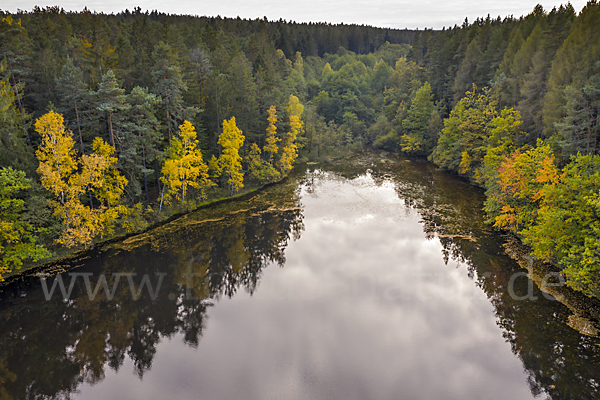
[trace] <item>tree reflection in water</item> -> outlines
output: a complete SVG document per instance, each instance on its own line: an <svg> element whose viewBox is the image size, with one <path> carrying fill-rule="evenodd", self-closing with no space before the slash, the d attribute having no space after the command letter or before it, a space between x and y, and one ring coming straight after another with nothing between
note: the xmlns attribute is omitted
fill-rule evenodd
<svg viewBox="0 0 600 400"><path fill-rule="evenodd" d="M188 215L152 231L90 253L71 265L77 267L73 272L93 274L89 279L93 290L100 274L104 274L111 289L115 281L115 274L135 273L134 280L137 288L143 276L148 275L155 288L160 274L165 274L155 302L145 289L139 299L134 300L126 279L120 278L114 298L110 302L101 287L95 299L90 300L83 278L77 277L70 298L65 301L57 288L51 300L46 301L38 278L3 286L0 299L0 399L19 399L68 397L82 383L96 383L103 379L107 367L117 372L128 356L133 362L135 371L140 378L151 368L158 342L181 332L189 346L197 346L202 335L207 308L221 296L232 296L241 288L251 293L255 290L262 271L267 265L274 263L283 266L285 262L284 251L290 238L298 239L303 229L302 214L295 184L284 184L269 190L268 197L261 193L250 200L225 204ZM62 274L67 287L71 278L68 274ZM51 276L48 281L49 288L54 280Z"/></svg>
<svg viewBox="0 0 600 400"><path fill-rule="evenodd" d="M512 298L507 289L510 278L516 273L526 271L506 255L501 235L485 224L482 208L483 191L473 187L466 182L422 160L390 159L370 154L358 158L354 165L361 165L372 175L375 182L393 181L399 197L421 216L425 235L429 238L437 237L443 247L444 258L447 263L450 259L466 265L469 275L486 294L496 311L497 323L502 329L504 338L511 344L512 351L520 358L528 375L528 382L533 396L544 395L552 399L600 399L600 340L577 331L569 326L569 319L574 313L558 301L548 300L535 284L533 295L537 300L517 300ZM515 280L515 294L526 294L530 283L524 278ZM347 171L337 167L337 173L349 179L364 173L358 169Z"/></svg>
<svg viewBox="0 0 600 400"><path fill-rule="evenodd" d="M0 399L35 399L69 397L83 382L94 383L102 380L107 368L118 371L127 357L132 360L136 373L141 377L151 368L158 342L180 333L189 346L197 346L203 333L207 309L222 296L232 297L239 289L254 293L263 270L269 264L285 265L285 248L290 239L299 239L304 228L299 192L301 186L308 192L318 192L319 176L324 171L339 180L352 179L368 173L377 185L392 181L399 198L420 215L426 237L441 242L445 261L454 260L466 266L469 275L484 292L495 308L497 323L527 372L532 393L558 399L593 399L599 397L600 351L598 339L578 332L568 326L571 311L559 302L547 300L535 287L536 301L513 299L506 290L510 277L523 269L505 254L501 237L484 223L482 191L424 161L393 158L379 154L366 154L326 166L300 167L287 182L268 189L247 200L224 204L190 214L159 228L91 252L73 263L78 273L92 273L90 280L94 287L99 275L104 273L111 288L118 273L135 273L136 286L146 274L155 286L159 274L166 273L155 301L145 291L138 300L134 300L125 279L120 281L113 300L109 302L102 288L94 300L89 299L83 279L79 277L67 302L56 292L50 301L46 301L38 279L30 279L3 287L0 296ZM515 280L517 293L525 293L529 284L526 279ZM63 273L67 286L70 278Z"/></svg>

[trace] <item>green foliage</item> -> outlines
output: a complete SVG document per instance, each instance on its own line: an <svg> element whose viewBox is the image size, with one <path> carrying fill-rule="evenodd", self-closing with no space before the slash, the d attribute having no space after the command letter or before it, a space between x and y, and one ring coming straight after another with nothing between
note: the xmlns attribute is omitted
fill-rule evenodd
<svg viewBox="0 0 600 400"><path fill-rule="evenodd" d="M434 142L434 138L429 137L429 124L434 110L433 97L430 84L427 82L417 91L405 118L402 122L402 127L406 133L401 138L400 146L402 151L411 154L427 154L432 147L432 143Z"/></svg>
<svg viewBox="0 0 600 400"><path fill-rule="evenodd" d="M540 204L537 220L522 232L525 242L532 246L533 254L540 259L556 262L561 266L570 286L592 296L600 297L600 266L597 262L600 257L599 237L600 229L600 156L592 155L577 155L564 168L557 181L546 183L540 193Z"/></svg>
<svg viewBox="0 0 600 400"><path fill-rule="evenodd" d="M20 192L30 188L30 180L26 178L25 173L10 168L0 168L0 281L4 280L3 276L22 267L24 261L28 260L37 261L50 255L45 248L37 243L38 239L37 235L41 231L22 219L25 201L17 197Z"/></svg>
<svg viewBox="0 0 600 400"><path fill-rule="evenodd" d="M578 153L589 154L596 154L598 150L600 134L600 60L596 65L598 72L589 79L587 84L583 88L579 89L570 85L565 88L566 105L565 106L566 113L565 117L562 121L555 124L557 131L556 139L561 149L562 156L566 159L570 156Z"/></svg>
<svg viewBox="0 0 600 400"><path fill-rule="evenodd" d="M404 57L396 62L395 68L393 73L389 80L388 85L384 93L384 101L385 113L389 120L397 119L401 121L403 111L407 109L411 100L422 85L422 81L423 69L418 66L414 61L407 61Z"/></svg>
<svg viewBox="0 0 600 400"><path fill-rule="evenodd" d="M68 58L61 70L61 74L56 83L61 106L58 110L72 122L68 126L71 130L77 132L80 146L81 154L84 154L84 147L82 129L90 126L89 113L91 95L85 82L83 72L79 67L75 66L72 59Z"/></svg>
<svg viewBox="0 0 600 400"><path fill-rule="evenodd" d="M109 136L110 144L116 149L121 146L125 140L127 127L124 121L131 107L125 94L125 90L121 88L113 71L110 70L103 75L102 81L99 86L97 93L98 102L96 107L101 116L105 121Z"/></svg>
<svg viewBox="0 0 600 400"><path fill-rule="evenodd" d="M253 143L250 147L247 157L248 173L248 178L261 184L277 181L276 180L280 177L280 173L272 165L272 164L266 161L261 158L261 151L257 144Z"/></svg>
<svg viewBox="0 0 600 400"><path fill-rule="evenodd" d="M172 132L179 123L185 120L191 120L199 110L195 107L185 106L183 99L183 93L187 91L188 87L183 78L176 54L170 45L164 42L159 42L155 47L151 57L154 61L154 65L151 73L153 78L154 88L153 92L162 98L162 108L161 119L166 127L168 132L169 144L171 144Z"/></svg>
<svg viewBox="0 0 600 400"><path fill-rule="evenodd" d="M147 202L149 202L148 185L148 176L152 176L155 171L151 167L153 163L162 152L158 150L163 138L159 131L160 125L156 116L156 108L161 102L160 97L148 92L146 88L135 86L128 96L128 101L131 107L129 112L127 121L124 121L123 137L120 141L119 164L129 179L128 187L131 197L139 198L142 190L142 176L143 178L143 187Z"/></svg>
<svg viewBox="0 0 600 400"><path fill-rule="evenodd" d="M242 153L250 180L268 182L289 171L296 160L328 160L368 146L426 156L445 169L461 173L487 188L490 220L521 235L545 235L534 226L554 227L565 215L560 209L569 201L578 216L595 209L594 200L569 199L560 187L576 188L572 163L585 162L574 155L593 156L599 152L600 78L599 4L591 0L577 16L571 4L546 11L539 5L525 18L483 19L440 31L405 31L348 25L304 24L182 16L137 12L112 15L81 13L63 14L51 9L19 13L20 20L4 13L0 23L0 166L12 166L33 176L35 148L40 156L40 181L52 200L46 199L34 181L22 219L30 223L40 217L45 227L54 225L46 205L49 200L64 226L58 235L65 245L91 244L95 236L108 233L118 225L128 231L142 226L153 215L140 201L157 205L162 194L192 203L206 194L204 189L224 179L232 194L243 186ZM573 285L584 290L591 285L597 248L595 224L581 217L591 225L584 240L573 238L572 253L561 237L543 236L544 248L569 271ZM38 116L54 108L55 103L75 136L75 141L53 113L38 136L31 131L31 114ZM189 128L179 136L174 128L181 124L199 127L192 140ZM594 185L593 174L583 174L577 186ZM563 173L560 181L551 148L555 150ZM288 119L277 120L276 111L287 109ZM194 187L196 170L199 188L192 196L187 190ZM51 228L39 237L56 238ZM201 150L212 157L204 164ZM168 149L164 163L160 165L164 147ZM539 137L547 140L531 148ZM492 88L468 91L472 86Z"/></svg>
<svg viewBox="0 0 600 400"><path fill-rule="evenodd" d="M501 190L498 185L498 174L500 165L515 149L515 143L518 137L522 135L520 128L522 122L519 111L505 108L501 111L501 115L492 120L492 127L491 135L487 140L487 149L483 164L477 172L477 179L487 190L488 199ZM493 215L497 215L497 210L489 208L488 212Z"/></svg>
<svg viewBox="0 0 600 400"><path fill-rule="evenodd" d="M5 60L0 63L0 164L4 166L12 166L19 169L26 170L31 170L32 158L31 150L27 148L26 137L23 131L23 120L16 106L16 98L14 90L9 81L10 74L5 73L6 69L6 62Z"/></svg>
<svg viewBox="0 0 600 400"><path fill-rule="evenodd" d="M476 86L471 92L467 92L465 97L458 102L448 118L444 120L444 127L440 133L437 145L430 156L431 160L442 167L471 176L473 176L480 166L487 151L487 143L493 128L492 122L497 115L496 106L497 102L488 88L484 88L481 93L477 93Z"/></svg>
<svg viewBox="0 0 600 400"><path fill-rule="evenodd" d="M387 63L382 61L376 64L374 68L370 79L371 81L370 85L374 93L382 93L385 89L390 79L394 72L393 68Z"/></svg>
<svg viewBox="0 0 600 400"><path fill-rule="evenodd" d="M368 141L373 144L374 147L391 149L395 148L396 144L399 139L395 132L393 125L384 115L380 115L374 124L369 127L367 135L368 135Z"/></svg>
<svg viewBox="0 0 600 400"><path fill-rule="evenodd" d="M572 86L577 89L583 88L590 77L599 71L593 71L600 56L600 32L597 28L600 21L600 4L595 1L589 1L575 20L571 31L556 53L549 72L547 93L544 97L544 129L547 136L555 132L555 124L564 118L566 101L565 90L568 85Z"/></svg>

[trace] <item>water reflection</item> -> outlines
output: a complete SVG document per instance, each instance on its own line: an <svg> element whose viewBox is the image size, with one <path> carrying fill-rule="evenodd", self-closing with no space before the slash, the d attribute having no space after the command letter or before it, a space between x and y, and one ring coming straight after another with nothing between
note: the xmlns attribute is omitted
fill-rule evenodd
<svg viewBox="0 0 600 400"><path fill-rule="evenodd" d="M203 333L207 308L221 296L233 296L241 287L250 293L256 289L263 268L269 263L285 264L284 250L290 238L298 238L302 230L302 214L294 185L283 185L271 191L268 201L260 195L246 202L231 204L192 214L145 234L89 254L72 274L61 274L66 290L75 276L71 295L64 300L58 284L48 302L38 279L32 279L3 288L0 301L0 399L63 398L74 392L82 382L93 384L102 380L108 368L118 372L127 356L132 361L135 372L140 378L151 368L158 342L180 332L188 345L197 346ZM117 284L113 299L100 287L95 296L91 296L83 278L88 278L93 292L100 276L106 277L109 289L113 288L120 275L132 275L136 291L143 292L135 301L126 278L122 277ZM145 276L156 291L159 279L165 273L155 299L139 286ZM54 282L54 276L47 279L48 292Z"/></svg>
<svg viewBox="0 0 600 400"><path fill-rule="evenodd" d="M109 398L102 384L108 382L115 388L145 386L146 398L160 398L159 379L175 398L203 395L209 398L260 398L269 393L288 398L399 398L516 398L542 395L557 399L588 399L599 398L600 357L597 339L580 333L568 326L573 313L558 302L547 300L534 286L535 301L515 301L506 290L510 277L521 268L506 256L500 237L483 222L481 191L427 163L367 154L342 163L300 169L290 180L248 200L206 209L154 230L88 254L86 259L78 260L72 294L64 301L58 285L48 302L38 279L19 282L3 288L0 297L0 399L63 398L83 390L82 398L91 398L91 384ZM100 276L106 277L107 288L116 288L111 301L100 285L96 296L89 297ZM145 276L156 291L155 301L147 286L135 301L129 283L137 290ZM529 282L525 278L516 280L516 293L527 293ZM130 368L144 381L124 379L120 370ZM187 379L185 384L163 383L170 373ZM170 354L177 360L153 364L160 355ZM63 274L66 291L73 275ZM180 336L188 347L176 345ZM267 265L287 266L282 271ZM506 356L504 340L511 346Z"/></svg>
<svg viewBox="0 0 600 400"><path fill-rule="evenodd" d="M571 329L573 312L558 302L548 300L538 288L526 279L516 279L514 291L521 296L527 294L529 287L533 288L533 296L536 300L515 300L506 288L512 276L522 269L506 256L497 232L493 232L484 222L484 216L481 207L483 196L482 192L471 187L464 181L457 179L427 163L417 160L400 160L394 164L374 157L365 157L363 164L370 162L373 173L393 181L399 197L405 200L406 205L416 210L422 218L423 230L427 237L437 237L442 245L445 262L451 259L465 264L476 283L483 290L494 307L498 325L503 329L502 335L511 345L511 349L521 360L528 375L527 382L534 397L542 395L554 399L597 399L600 395L600 340Z"/></svg>

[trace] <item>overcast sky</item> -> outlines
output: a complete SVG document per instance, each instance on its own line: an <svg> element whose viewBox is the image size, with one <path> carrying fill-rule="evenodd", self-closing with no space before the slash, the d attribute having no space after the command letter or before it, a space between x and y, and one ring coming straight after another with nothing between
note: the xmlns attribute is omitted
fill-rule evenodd
<svg viewBox="0 0 600 400"><path fill-rule="evenodd" d="M144 10L157 10L168 13L213 16L252 18L261 18L265 16L270 20L278 20L282 18L289 21L306 22L356 23L382 27L418 29L429 28L439 29L462 23L467 16L472 23L477 17L486 17L489 13L492 17L513 15L516 17L528 14L539 2L547 10L560 5L560 1L512 0L499 1L495 0L460 0L456 1L434 0L307 0L294 2L277 0L215 0L205 1L181 0L175 1L153 0L146 1L134 0L3 0L0 4L0 9L13 12L18 9L30 10L36 5L41 7L58 5L66 10L80 11L86 6L91 10L108 13L131 9L139 5ZM578 13L585 4L586 0L575 0L571 2Z"/></svg>

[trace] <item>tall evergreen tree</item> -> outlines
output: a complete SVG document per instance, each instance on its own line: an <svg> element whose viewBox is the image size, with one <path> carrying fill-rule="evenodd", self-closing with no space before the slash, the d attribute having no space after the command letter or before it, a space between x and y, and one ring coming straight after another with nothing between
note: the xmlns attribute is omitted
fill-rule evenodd
<svg viewBox="0 0 600 400"><path fill-rule="evenodd" d="M104 75L96 93L97 101L96 109L105 119L111 146L119 151L122 151L122 146L126 136L125 132L129 129L125 121L127 113L131 107L125 94L125 90L121 88L112 70L108 70Z"/></svg>
<svg viewBox="0 0 600 400"><path fill-rule="evenodd" d="M84 117L90 115L91 97L87 85L84 81L83 73L79 67L75 66L71 58L68 58L62 68L60 77L56 80L56 85L58 96L60 103L59 111L69 119L71 119L71 123L68 127L77 133L79 141L81 154L84 154L84 145L82 131L82 125L84 125ZM85 124L89 123L85 117L86 122Z"/></svg>
<svg viewBox="0 0 600 400"><path fill-rule="evenodd" d="M579 153L586 154L596 154L599 148L600 134L600 73L593 76L588 83L581 89L577 89L572 86L567 86L565 92L566 100L566 115L564 119L555 125L558 132L558 142L562 151L563 158L567 159L572 155ZM600 61L598 65L600 68Z"/></svg>
<svg viewBox="0 0 600 400"><path fill-rule="evenodd" d="M161 120L167 128L169 144L171 144L172 134L175 127L185 120L190 120L196 115L199 110L197 108L186 106L183 100L183 92L187 91L187 86L183 80L181 70L177 62L176 56L170 46L167 43L161 42L155 46L152 56L154 63L152 74L154 85L153 93L161 97L163 113Z"/></svg>
<svg viewBox="0 0 600 400"><path fill-rule="evenodd" d="M232 59L228 71L228 93L231 98L229 102L231 105L231 113L236 116L241 129L245 132L247 137L256 140L259 134L258 127L263 125L259 123L259 113L257 97L257 88L252 73L252 66L244 54L241 53Z"/></svg>
<svg viewBox="0 0 600 400"><path fill-rule="evenodd" d="M12 166L18 169L25 170L32 172L35 170L31 149L26 143L26 136L23 131L22 118L16 106L16 102L15 93L10 83L10 74L5 72L6 61L0 62L0 164L3 166Z"/></svg>
<svg viewBox="0 0 600 400"><path fill-rule="evenodd" d="M129 187L132 196L137 197L142 193L140 178L143 177L143 182L146 201L149 202L148 183L148 176L154 173L154 169L149 168L160 153L158 150L163 138L159 131L159 122L155 115L157 107L160 103L160 98L144 89L136 86L128 96L128 102L131 107L128 113L125 128L121 132L123 136L121 143L121 152L119 158L119 162L129 181Z"/></svg>
<svg viewBox="0 0 600 400"><path fill-rule="evenodd" d="M571 33L558 50L552 64L548 79L548 92L544 99L543 113L544 117L544 130L549 137L556 132L556 125L565 115L565 107L566 101L565 90L568 85L580 90L592 75L596 74L595 67L596 63L600 57L600 31L597 27L600 23L600 4L594 1L589 1L574 22Z"/></svg>
<svg viewBox="0 0 600 400"><path fill-rule="evenodd" d="M31 146L31 141L29 133L29 126L30 120L27 113L22 91L25 84L29 79L31 75L30 65L31 51L31 42L28 36L27 30L22 26L21 20L14 20L10 14L4 18L0 18L0 59L7 63L2 69L9 77L8 82L12 89L15 95L16 105L20 115L20 122L21 128L27 139L27 144Z"/></svg>

